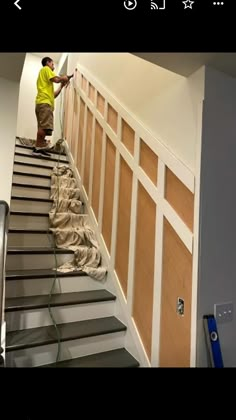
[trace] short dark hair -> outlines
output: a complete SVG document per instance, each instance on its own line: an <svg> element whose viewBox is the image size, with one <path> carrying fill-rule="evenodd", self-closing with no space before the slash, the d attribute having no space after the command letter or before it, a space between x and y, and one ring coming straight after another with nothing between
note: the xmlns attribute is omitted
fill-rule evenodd
<svg viewBox="0 0 236 420"><path fill-rule="evenodd" d="M54 60L49 57L44 57L41 62L43 67L47 65L47 62L51 62Z"/></svg>

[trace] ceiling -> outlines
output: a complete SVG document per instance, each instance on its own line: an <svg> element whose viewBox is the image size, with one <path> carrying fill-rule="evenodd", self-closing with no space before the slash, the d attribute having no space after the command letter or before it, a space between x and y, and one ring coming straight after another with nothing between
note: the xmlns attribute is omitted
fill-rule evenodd
<svg viewBox="0 0 236 420"><path fill-rule="evenodd" d="M15 81L20 81L23 67L25 59L25 53L0 53L0 77L10 80Z"/></svg>
<svg viewBox="0 0 236 420"><path fill-rule="evenodd" d="M47 56L48 56L54 60L54 62L59 62L60 58L63 53L62 52L60 53L43 52L42 52L39 52L35 53L31 53L35 55L36 55L41 58L43 58Z"/></svg>
<svg viewBox="0 0 236 420"><path fill-rule="evenodd" d="M220 71L224 72L236 78L236 53L134 53L134 55L160 66L180 75L187 77L199 69L202 65L209 65Z"/></svg>

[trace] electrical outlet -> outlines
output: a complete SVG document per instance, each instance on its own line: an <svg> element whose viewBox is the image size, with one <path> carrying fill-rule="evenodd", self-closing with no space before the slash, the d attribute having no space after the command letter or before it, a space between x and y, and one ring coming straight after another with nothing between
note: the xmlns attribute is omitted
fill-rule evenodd
<svg viewBox="0 0 236 420"><path fill-rule="evenodd" d="M217 323L222 323L231 322L233 319L233 303L231 302L225 302L227 303L215 304L214 307L214 312Z"/></svg>

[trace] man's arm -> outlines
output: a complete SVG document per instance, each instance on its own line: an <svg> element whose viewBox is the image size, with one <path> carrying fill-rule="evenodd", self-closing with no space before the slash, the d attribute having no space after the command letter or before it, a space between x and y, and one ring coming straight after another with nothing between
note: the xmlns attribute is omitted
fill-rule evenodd
<svg viewBox="0 0 236 420"><path fill-rule="evenodd" d="M51 81L55 83L67 83L69 80L70 79L66 76L54 76L56 77L50 78L50 82Z"/></svg>

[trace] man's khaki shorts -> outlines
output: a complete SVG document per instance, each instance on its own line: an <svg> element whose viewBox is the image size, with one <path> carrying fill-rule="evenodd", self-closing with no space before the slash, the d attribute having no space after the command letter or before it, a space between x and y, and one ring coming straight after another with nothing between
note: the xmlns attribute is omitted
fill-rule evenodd
<svg viewBox="0 0 236 420"><path fill-rule="evenodd" d="M36 114L38 124L38 128L45 129L43 130L48 131L48 135L50 134L49 132L52 132L54 128L53 125L53 108L48 104L36 104L35 112Z"/></svg>

